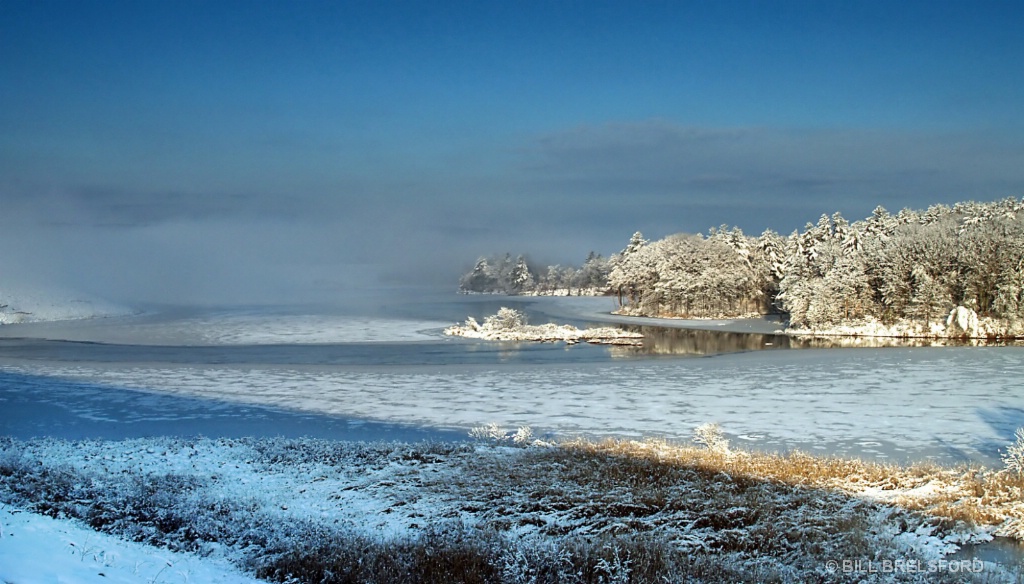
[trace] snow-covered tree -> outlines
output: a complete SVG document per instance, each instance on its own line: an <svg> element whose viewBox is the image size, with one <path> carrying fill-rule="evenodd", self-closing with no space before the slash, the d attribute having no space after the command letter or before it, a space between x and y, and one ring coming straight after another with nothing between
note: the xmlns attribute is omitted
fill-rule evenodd
<svg viewBox="0 0 1024 584"><path fill-rule="evenodd" d="M481 257L477 261L472 270L463 276L460 280L460 290L467 292L492 292L498 283L494 271L487 258Z"/></svg>
<svg viewBox="0 0 1024 584"><path fill-rule="evenodd" d="M534 278L523 255L519 255L510 273L510 285L511 291L518 292L532 289L534 285Z"/></svg>
<svg viewBox="0 0 1024 584"><path fill-rule="evenodd" d="M522 258L481 258L461 282L463 288L520 292L532 287L539 291L594 289L605 285L617 294L621 312L653 316L734 316L777 309L788 315L793 328L825 329L845 324L879 321L886 325L911 325L927 331L946 324L952 311L996 323L985 330L1024 331L1024 201L1011 198L991 203L965 202L949 206L936 204L923 211L904 209L893 215L879 205L867 219L851 222L838 213L821 215L817 221L785 238L769 230L754 239L727 225L710 229L707 236L678 234L651 242L636 231L622 251L607 260L592 252L580 268L553 265L535 277Z"/></svg>

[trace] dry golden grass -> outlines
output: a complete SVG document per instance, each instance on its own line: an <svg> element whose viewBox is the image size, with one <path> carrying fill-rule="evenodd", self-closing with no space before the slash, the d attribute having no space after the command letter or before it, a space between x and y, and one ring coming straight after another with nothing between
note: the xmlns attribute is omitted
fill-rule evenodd
<svg viewBox="0 0 1024 584"><path fill-rule="evenodd" d="M982 528L994 528L995 534L1024 540L1024 477L1011 471L972 467L950 468L928 463L904 466L833 457L814 456L800 452L784 454L713 450L655 440L637 441L611 439L598 442L579 440L560 445L566 453L621 457L635 462L620 476L605 475L608 480L619 481L641 476L648 480L668 479L673 467L691 469L712 475L725 474L736 480L769 481L792 486L839 491L851 495L890 504L952 522L960 521ZM642 473L634 467L647 463ZM602 466L600 472L607 473L609 467ZM594 477L589 480L601 481L602 477Z"/></svg>

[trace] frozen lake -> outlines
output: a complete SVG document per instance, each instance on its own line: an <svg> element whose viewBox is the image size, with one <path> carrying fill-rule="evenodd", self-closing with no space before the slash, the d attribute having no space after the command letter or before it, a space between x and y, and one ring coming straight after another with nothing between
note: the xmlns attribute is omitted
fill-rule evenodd
<svg viewBox="0 0 1024 584"><path fill-rule="evenodd" d="M717 421L736 443L769 450L798 449L883 459L998 462L999 449L1011 442L1015 428L1024 425L1024 347L919 347L800 349L773 333L778 323L755 321L670 322L677 330L643 329L650 336L645 350L553 344L490 343L443 337L440 329L470 315L480 318L509 303L529 309L532 322L556 321L577 324L618 320L607 315L615 302L608 298L508 298L443 296L385 300L356 314L327 308L164 309L135 317L0 326L0 433L19 436L274 435L307 435L353 439L459 439L472 427L493 422L506 427L533 426L534 434L688 438L694 426Z"/></svg>

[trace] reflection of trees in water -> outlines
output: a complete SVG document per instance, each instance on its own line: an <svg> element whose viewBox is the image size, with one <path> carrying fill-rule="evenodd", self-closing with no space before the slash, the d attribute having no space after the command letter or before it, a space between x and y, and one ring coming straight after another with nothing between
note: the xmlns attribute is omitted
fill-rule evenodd
<svg viewBox="0 0 1024 584"><path fill-rule="evenodd" d="M768 349L789 348L790 338L784 335L773 334L730 332L706 330L643 326L628 328L644 333L644 342L642 347L634 348L629 354L639 354L708 355Z"/></svg>
<svg viewBox="0 0 1024 584"><path fill-rule="evenodd" d="M882 337L827 337L791 336L778 334L733 332L648 326L632 326L623 328L644 333L643 347L619 347L609 348L613 357L625 357L639 355L710 355L771 349L791 349L905 347L979 346L1024 346L1024 341L987 341L983 339L888 338Z"/></svg>

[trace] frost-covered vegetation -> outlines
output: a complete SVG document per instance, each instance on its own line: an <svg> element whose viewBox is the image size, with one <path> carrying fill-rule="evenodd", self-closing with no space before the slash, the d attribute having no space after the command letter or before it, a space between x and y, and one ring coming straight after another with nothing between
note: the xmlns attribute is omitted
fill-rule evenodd
<svg viewBox="0 0 1024 584"><path fill-rule="evenodd" d="M604 295L608 289L607 279L611 266L610 260L592 252L581 266L564 265L551 265L544 267L531 265L525 256L519 255L514 260L509 252L502 256L480 257L472 269L461 277L459 289L465 293L488 293L561 296L570 295Z"/></svg>
<svg viewBox="0 0 1024 584"><path fill-rule="evenodd" d="M648 244L636 236L628 249L615 259L609 283L626 296L624 312L655 316L719 316L768 311L773 306L788 315L793 330L888 336L958 336L981 337L1016 336L1024 332L1024 203L1008 199L992 203L961 203L951 207L938 205L921 212L905 209L894 216L879 206L869 218L851 223L837 213L784 238L769 230L754 239L736 229L716 228L708 236L678 235Z"/></svg>
<svg viewBox="0 0 1024 584"><path fill-rule="evenodd" d="M598 344L637 345L643 343L643 334L612 327L602 327L582 329L569 325L558 325L551 323L539 325L529 325L524 312L502 306L496 314L486 317L481 325L474 317L468 317L464 324L451 326L444 330L445 335L501 341L527 341L550 342L560 341L571 344L583 341Z"/></svg>
<svg viewBox="0 0 1024 584"><path fill-rule="evenodd" d="M553 445L525 439L525 428L511 435L498 428L482 427L478 443L361 443L280 439L153 439L120 441L0 440L0 501L51 517L74 518L100 531L206 557L228 559L256 576L279 582L843 582L907 582L1002 581L998 566L968 561L971 571L929 570L965 543L982 540L1021 517L1021 478L1015 473L980 469L906 468L796 454L781 456L729 449L716 426L699 429L707 447L676 445L658 441L576 441ZM917 570L879 572L836 569L841 560L920 566Z"/></svg>
<svg viewBox="0 0 1024 584"><path fill-rule="evenodd" d="M781 274L781 262L784 240L769 230L758 239L748 238L738 228L730 229L711 229L709 236L678 234L653 242L646 241L640 233L636 233L622 253L615 257L614 266L609 275L609 284L618 296L622 314L654 316L710 318L753 315L767 313L771 308Z"/></svg>
<svg viewBox="0 0 1024 584"><path fill-rule="evenodd" d="M727 226L711 229L708 234L676 234L651 243L636 232L624 249L587 272L587 286L618 295L622 315L695 318L729 318L779 312L788 317L791 333L906 337L1011 338L1024 336L1024 201L1011 198L991 203L965 202L951 206L935 205L922 212L905 209L894 215L879 206L868 219L850 222L839 214L827 215L786 237L769 230L754 238ZM492 289L523 294L537 285L524 260L514 262L507 255L496 272L485 259L463 280L464 287L489 271L510 275L496 279L508 284Z"/></svg>

